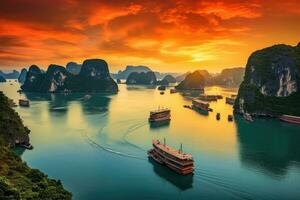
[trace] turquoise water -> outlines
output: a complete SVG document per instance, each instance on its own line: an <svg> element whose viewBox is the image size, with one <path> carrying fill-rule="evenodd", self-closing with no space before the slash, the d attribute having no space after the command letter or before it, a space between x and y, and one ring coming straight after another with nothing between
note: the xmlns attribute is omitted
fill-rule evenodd
<svg viewBox="0 0 300 200"><path fill-rule="evenodd" d="M164 95L160 95L158 90L141 86L133 86L119 85L121 91L115 95L108 95L92 94L90 98L84 98L84 94L56 95L52 94L44 95L33 94L21 95L17 93L19 83L0 83L0 89L16 101L20 98L27 97L31 102L30 108L15 108L31 131L31 141L35 150L21 152L23 158L31 167L40 169L51 177L62 181L66 189L72 192L74 199L201 199L300 199L300 126L288 124L272 119L256 119L252 124L238 118L233 122L227 122L227 115L232 113L232 107L226 104L224 99L210 104L214 111L207 116L182 107L191 104L191 99L178 93L171 95L168 90ZM183 151L193 154L195 162L195 175L183 177L176 174L166 168L148 160L146 151L151 148L151 142L153 138L166 139L168 144L174 147L179 147L183 142ZM171 107L171 121L169 125L150 127L147 120L149 112L159 106ZM206 88L206 92L214 94L221 94L227 96L236 93L237 89L228 89L217 87ZM216 111L222 113L220 122L215 119Z"/></svg>

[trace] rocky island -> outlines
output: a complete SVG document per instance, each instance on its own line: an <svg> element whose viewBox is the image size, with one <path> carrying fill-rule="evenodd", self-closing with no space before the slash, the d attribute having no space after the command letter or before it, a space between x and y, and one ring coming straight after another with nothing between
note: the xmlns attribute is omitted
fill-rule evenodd
<svg viewBox="0 0 300 200"><path fill-rule="evenodd" d="M194 72L187 75L186 76L184 80L178 84L175 88L178 90L203 90L205 83L205 75L202 71L198 70L196 71L194 71ZM208 75L208 72L207 73Z"/></svg>
<svg viewBox="0 0 300 200"><path fill-rule="evenodd" d="M20 74L17 70L14 70L11 72L6 73L0 70L0 76L2 76L6 79L18 79L18 78Z"/></svg>
<svg viewBox="0 0 300 200"><path fill-rule="evenodd" d="M136 72L132 72L128 77L126 81L126 84L133 84L150 85L155 85L157 82L156 77L154 72L150 71L149 71L145 73L143 72L140 73Z"/></svg>
<svg viewBox="0 0 300 200"><path fill-rule="evenodd" d="M256 51L249 57L246 67L245 76L243 81L240 86L237 98L234 107L234 111L238 113L248 113L254 115L268 115L275 116L283 114L295 115L300 116L300 43L296 46L291 46L282 44L273 46Z"/></svg>
<svg viewBox="0 0 300 200"><path fill-rule="evenodd" d="M238 87L241 83L243 80L244 75L245 71L245 68L241 67L236 67L238 68L233 68L223 69L220 74L218 74L215 76L210 75L210 78L206 81L206 85L218 85L232 87Z"/></svg>
<svg viewBox="0 0 300 200"><path fill-rule="evenodd" d="M23 125L22 121L18 114L10 107L9 99L0 91L0 199L11 199L15 200L22 199L47 199L51 200L58 199L72 199L72 194L65 190L59 180L50 179L47 175L36 169L32 169L19 157L21 156L15 154L12 149L16 144L22 142L29 143L29 129Z"/></svg>
<svg viewBox="0 0 300 200"><path fill-rule="evenodd" d="M172 83L170 84L175 83L177 82L175 78L171 75L169 75L169 74L165 76L162 80L158 81L157 82L158 85L170 85L168 84Z"/></svg>
<svg viewBox="0 0 300 200"><path fill-rule="evenodd" d="M118 87L116 83L110 76L108 66L105 60L99 59L90 59L84 61L80 70L79 74L73 74L64 67L57 65L50 64L45 74L37 65L32 65L29 69L24 83L21 87L22 90L26 92L37 92L44 93L51 92L55 93L66 92L105 92L114 93L118 91Z"/></svg>
<svg viewBox="0 0 300 200"><path fill-rule="evenodd" d="M27 74L27 70L28 69L24 68L21 70L21 72L18 78L18 82L22 84L25 82Z"/></svg>
<svg viewBox="0 0 300 200"><path fill-rule="evenodd" d="M6 82L6 79L2 76L0 74L0 82Z"/></svg>

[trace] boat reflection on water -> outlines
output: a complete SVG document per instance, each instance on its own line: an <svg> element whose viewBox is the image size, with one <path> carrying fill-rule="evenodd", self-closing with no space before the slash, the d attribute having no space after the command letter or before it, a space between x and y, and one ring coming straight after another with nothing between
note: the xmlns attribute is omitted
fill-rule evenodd
<svg viewBox="0 0 300 200"><path fill-rule="evenodd" d="M153 166L153 171L160 177L166 180L179 189L183 191L189 189L193 187L193 174L186 175L184 176L180 175L173 171L157 163L150 158L148 158L148 160Z"/></svg>
<svg viewBox="0 0 300 200"><path fill-rule="evenodd" d="M164 120L166 121L161 121L149 123L150 124L150 128L153 129L160 128L164 128L169 127L170 123L170 120Z"/></svg>
<svg viewBox="0 0 300 200"><path fill-rule="evenodd" d="M296 126L282 123L278 120L262 118L257 118L253 123L249 124L240 116L236 116L237 132L237 137L239 144L240 159L243 165L252 168L258 169L273 178L283 178L287 173L289 168L298 163L300 163L300 150L299 146L300 140L300 135Z"/></svg>

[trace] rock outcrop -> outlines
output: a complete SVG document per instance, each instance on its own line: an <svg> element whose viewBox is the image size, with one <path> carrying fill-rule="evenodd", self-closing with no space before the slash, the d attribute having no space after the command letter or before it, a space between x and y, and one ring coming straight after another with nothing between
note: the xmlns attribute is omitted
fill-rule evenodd
<svg viewBox="0 0 300 200"><path fill-rule="evenodd" d="M173 84L171 83L176 83L177 82L175 78L171 75L169 75L169 74L165 76L162 80L158 81L157 80L157 85L165 85L166 86L170 84L170 83Z"/></svg>
<svg viewBox="0 0 300 200"><path fill-rule="evenodd" d="M157 81L156 78L155 73L151 71L150 71L146 73L142 72L140 73L136 72L132 72L128 77L126 81L126 84L134 84L151 85L155 85Z"/></svg>
<svg viewBox="0 0 300 200"><path fill-rule="evenodd" d="M45 75L46 74L42 72L39 67L35 65L31 65L29 68L28 73L27 71L26 79L24 83L21 87L21 88L23 91L32 92L41 92L40 90L40 86L42 83L44 79Z"/></svg>
<svg viewBox="0 0 300 200"><path fill-rule="evenodd" d="M18 82L22 84L25 82L27 74L27 70L28 69L24 68L21 70L21 72L18 78Z"/></svg>
<svg viewBox="0 0 300 200"><path fill-rule="evenodd" d="M81 69L82 65L75 62L70 62L68 63L67 63L66 67L67 71L75 75L79 74Z"/></svg>
<svg viewBox="0 0 300 200"><path fill-rule="evenodd" d="M4 72L0 70L0 75L4 77L6 79L18 79L18 78L20 74L17 70L13 70L13 71L8 73L4 73Z"/></svg>
<svg viewBox="0 0 300 200"><path fill-rule="evenodd" d="M28 92L39 92L44 93L51 92L55 93L60 92L118 92L118 86L110 76L108 67L107 63L103 60L99 59L91 59L84 61L79 74L75 75L66 70L67 69L63 67L58 65L50 65L45 73L41 71L38 67L34 65L30 67L28 72L24 83L21 87L22 90Z"/></svg>
<svg viewBox="0 0 300 200"><path fill-rule="evenodd" d="M241 83L243 80L244 75L245 71L245 68L239 67L237 68L235 68L223 69L220 74L216 75L217 76L212 76L207 80L207 84L205 85L218 85L232 87L238 87Z"/></svg>
<svg viewBox="0 0 300 200"><path fill-rule="evenodd" d="M128 65L130 66L126 66L125 70L121 70L116 74L114 74L114 78L117 79L127 79L129 75L133 72L141 73L142 72L146 73L147 72L152 71L149 67L145 66L132 66Z"/></svg>
<svg viewBox="0 0 300 200"><path fill-rule="evenodd" d="M111 78L108 67L107 62L101 59L88 59L90 60L85 60L82 65L80 73L77 75L70 76L66 81L66 89L72 92L117 92L118 90L118 86L116 82Z"/></svg>
<svg viewBox="0 0 300 200"><path fill-rule="evenodd" d="M202 90L204 88L205 82L205 78L202 74L201 71L197 70L199 71L195 71L192 73L187 75L185 79L175 87L178 90Z"/></svg>
<svg viewBox="0 0 300 200"><path fill-rule="evenodd" d="M0 74L0 82L6 82L6 79L2 76Z"/></svg>
<svg viewBox="0 0 300 200"><path fill-rule="evenodd" d="M296 47L281 44L266 48L255 52L249 57L246 68L244 80L240 86L237 99L234 106L235 112L242 113L246 112L255 115L278 115L283 114L300 115L300 45L294 46Z"/></svg>

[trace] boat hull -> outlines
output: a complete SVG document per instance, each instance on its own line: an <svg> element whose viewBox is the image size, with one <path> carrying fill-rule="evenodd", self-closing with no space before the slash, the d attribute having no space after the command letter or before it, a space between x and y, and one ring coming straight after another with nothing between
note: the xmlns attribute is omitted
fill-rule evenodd
<svg viewBox="0 0 300 200"><path fill-rule="evenodd" d="M289 116L281 116L279 119L282 121L287 123L300 125L300 118L299 117Z"/></svg>

